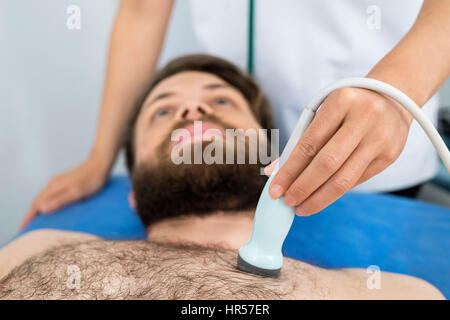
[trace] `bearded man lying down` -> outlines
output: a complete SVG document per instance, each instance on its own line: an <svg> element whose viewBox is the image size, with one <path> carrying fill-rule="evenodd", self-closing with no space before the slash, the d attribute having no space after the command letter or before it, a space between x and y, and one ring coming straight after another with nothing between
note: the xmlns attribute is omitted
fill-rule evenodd
<svg viewBox="0 0 450 320"><path fill-rule="evenodd" d="M267 178L261 175L261 157L251 164L251 139L245 136L241 145L230 142L227 129L242 129L235 138L248 130L273 129L270 107L259 88L248 76L226 61L210 56L194 55L175 59L159 72L138 105L126 141L127 162L133 187L129 202L137 211L148 232L148 241L106 241L87 234L49 230L41 230L28 233L14 241L0 251L0 299L443 299L442 293L426 282L410 276L381 272L381 289L372 291L367 285L368 275L364 269L322 269L297 260L286 258L279 278L268 278L239 271L236 267L237 251L250 237L256 203ZM174 163L174 155L183 155L192 160L195 151L207 147L212 140L217 143L211 155L217 160L231 153L234 161ZM267 136L257 135L257 147L265 149L270 147L270 130ZM185 129L184 134L172 139L176 129ZM245 163L237 163L238 154L244 155ZM196 121L202 121L200 130L195 129ZM213 134L207 135L209 129Z"/></svg>

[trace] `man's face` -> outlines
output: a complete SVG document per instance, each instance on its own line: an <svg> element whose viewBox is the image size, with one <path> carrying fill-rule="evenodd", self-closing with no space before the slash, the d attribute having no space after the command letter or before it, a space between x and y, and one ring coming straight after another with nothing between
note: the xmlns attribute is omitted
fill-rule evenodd
<svg viewBox="0 0 450 320"><path fill-rule="evenodd" d="M261 127L253 115L245 98L239 91L217 76L205 72L185 71L167 78L158 84L151 92L145 101L135 126L135 165L146 164L153 164L169 154L176 143L174 142L162 146L170 150L157 149L169 139L175 128L186 128L191 134L191 140L194 140L192 128L193 121L207 119L206 121L202 121L202 129L217 129L222 132L229 128L233 129L238 128L245 130L250 129L260 129ZM163 150L166 154L159 154ZM210 119L217 119L216 121Z"/></svg>
<svg viewBox="0 0 450 320"><path fill-rule="evenodd" d="M171 157L172 149L180 145L204 145L212 142L208 139L204 141L204 135L193 129L194 121L202 120L202 130L215 129L222 133L223 149L223 157L231 150L234 156L237 152L242 152L247 156L250 149L248 139L244 148L238 149L237 144L227 144L228 136L224 135L226 129L257 130L261 128L250 109L248 103L242 94L219 77L203 72L182 72L165 79L154 88L145 101L136 123L134 140L135 160L132 178L135 203L141 219L146 227L163 219L180 217L184 215L203 215L219 211L232 211L254 209L266 180L260 173L261 163L227 164L226 161L210 164L203 162L199 164L175 164ZM190 134L176 141L171 140L173 130L183 128Z"/></svg>

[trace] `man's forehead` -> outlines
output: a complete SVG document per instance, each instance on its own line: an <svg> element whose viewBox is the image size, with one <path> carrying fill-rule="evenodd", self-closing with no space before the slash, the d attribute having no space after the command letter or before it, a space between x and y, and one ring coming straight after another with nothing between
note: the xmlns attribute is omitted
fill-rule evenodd
<svg viewBox="0 0 450 320"><path fill-rule="evenodd" d="M170 91L181 91L185 89L189 90L196 89L208 89L204 87L208 85L215 84L221 85L224 87L231 87L228 83L219 77L213 74L205 72L195 71L184 71L171 76L163 80L155 86L148 96L147 101L149 101L156 96L164 93Z"/></svg>

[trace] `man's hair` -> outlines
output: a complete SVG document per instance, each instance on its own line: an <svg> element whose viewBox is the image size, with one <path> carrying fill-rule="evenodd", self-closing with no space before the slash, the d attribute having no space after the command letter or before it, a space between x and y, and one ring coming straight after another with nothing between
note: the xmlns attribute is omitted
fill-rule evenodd
<svg viewBox="0 0 450 320"><path fill-rule="evenodd" d="M273 129L273 122L270 104L260 88L250 76L233 64L223 59L209 55L197 54L179 57L173 60L155 74L148 88L138 100L134 109L135 112L130 121L124 143L127 168L131 174L133 170L135 161L134 156L135 151L134 144L134 127L142 106L149 94L158 83L171 76L184 71L196 71L210 73L220 78L238 90L244 96L248 103L253 114L263 129L268 129L268 138L270 141L270 129Z"/></svg>

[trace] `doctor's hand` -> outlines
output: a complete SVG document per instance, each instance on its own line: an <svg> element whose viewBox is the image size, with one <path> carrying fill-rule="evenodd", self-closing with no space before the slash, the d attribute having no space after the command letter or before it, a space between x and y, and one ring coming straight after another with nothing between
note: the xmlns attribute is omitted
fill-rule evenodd
<svg viewBox="0 0 450 320"><path fill-rule="evenodd" d="M101 189L107 178L109 173L109 166L102 165L101 162L93 158L90 158L77 167L61 175L54 177L34 200L29 210L21 222L20 229L24 229L39 212L45 214L50 214L59 209L69 204L90 196Z"/></svg>
<svg viewBox="0 0 450 320"><path fill-rule="evenodd" d="M382 171L398 158L405 145L411 123L413 118L403 107L393 100L370 90L355 88L342 88L331 93L323 103L312 122L295 147L287 161L276 174L268 190L273 199L283 196L287 206L295 206L296 215L307 216L318 212L334 202L348 191ZM274 162L265 168L266 175L270 175L274 168L276 163Z"/></svg>

